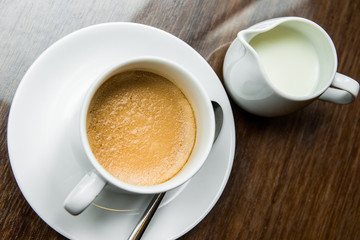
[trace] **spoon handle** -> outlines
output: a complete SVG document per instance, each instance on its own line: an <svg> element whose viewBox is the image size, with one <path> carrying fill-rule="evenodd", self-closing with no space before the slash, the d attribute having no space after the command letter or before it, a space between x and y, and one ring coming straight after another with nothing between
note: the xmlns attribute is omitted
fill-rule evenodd
<svg viewBox="0 0 360 240"><path fill-rule="evenodd" d="M147 226L157 209L159 205L165 194L165 192L162 193L156 194L155 194L148 206L143 215L133 230L131 234L128 239L129 240L139 240L147 227Z"/></svg>

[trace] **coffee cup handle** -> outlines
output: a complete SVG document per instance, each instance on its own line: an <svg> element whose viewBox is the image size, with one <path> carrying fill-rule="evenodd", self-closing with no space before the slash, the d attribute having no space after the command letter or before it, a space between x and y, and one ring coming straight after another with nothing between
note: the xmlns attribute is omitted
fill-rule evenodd
<svg viewBox="0 0 360 240"><path fill-rule="evenodd" d="M64 202L64 207L69 213L73 215L77 215L84 211L93 201L96 197L99 194L106 184L106 181L95 172L93 171L86 174L75 187L67 197Z"/></svg>
<svg viewBox="0 0 360 240"><path fill-rule="evenodd" d="M336 73L332 83L330 87L318 98L321 100L341 104L346 104L350 103L355 100L358 94L359 90L359 83L355 80L351 78L340 73Z"/></svg>

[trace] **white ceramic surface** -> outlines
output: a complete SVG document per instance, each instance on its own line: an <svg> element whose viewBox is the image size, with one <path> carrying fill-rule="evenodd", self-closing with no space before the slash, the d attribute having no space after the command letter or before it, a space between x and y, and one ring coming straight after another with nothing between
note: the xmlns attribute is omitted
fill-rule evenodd
<svg viewBox="0 0 360 240"><path fill-rule="evenodd" d="M269 117L279 116L288 114L298 110L312 102L313 100L318 99L335 103L346 104L351 102L356 98L359 91L359 85L356 80L336 72L337 68L337 59L336 50L331 39L325 31L318 25L310 20L298 17L281 17L264 21L239 32L236 39L232 43L229 48L224 59L223 72L225 85L230 95L237 104L247 111L257 115ZM270 80L259 55L249 43L256 35L272 30L280 25L293 29L299 32L309 40L316 50L318 58L319 69L318 78L313 78L318 82L314 83L315 88L309 95L300 96L294 95L279 88L274 82Z"/></svg>
<svg viewBox="0 0 360 240"><path fill-rule="evenodd" d="M61 234L72 239L124 239L129 235L152 195L133 195L120 193L108 187L103 191L91 206L78 216L72 216L65 211L62 204L66 196L81 178L91 167L86 161L78 141L72 140L79 138L74 119L78 119L77 112L86 90L93 79L110 65L129 58L145 55L167 58L187 68L200 80L211 99L217 101L224 110L224 122L222 130L206 162L200 171L186 184L167 193L161 205L143 236L143 239L174 239L180 237L199 223L212 208L220 196L226 184L231 170L235 148L235 127L230 104L221 82L206 61L194 50L184 42L168 33L152 27L131 23L106 23L85 28L68 35L51 46L38 58L26 73L17 90L10 111L8 126L8 147L12 169L20 189L31 206L44 221Z"/></svg>

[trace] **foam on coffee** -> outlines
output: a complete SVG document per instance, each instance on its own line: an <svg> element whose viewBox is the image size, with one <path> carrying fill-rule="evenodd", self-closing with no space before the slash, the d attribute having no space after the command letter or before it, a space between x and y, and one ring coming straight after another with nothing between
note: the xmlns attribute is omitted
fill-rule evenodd
<svg viewBox="0 0 360 240"><path fill-rule="evenodd" d="M194 146L196 135L196 120L190 103L180 89L167 79L159 75L144 71L128 71L116 75L105 82L96 92L90 104L87 119L87 135L90 146L94 155L99 162L110 174L123 181L136 185L154 185L167 181L179 172L188 160Z"/></svg>

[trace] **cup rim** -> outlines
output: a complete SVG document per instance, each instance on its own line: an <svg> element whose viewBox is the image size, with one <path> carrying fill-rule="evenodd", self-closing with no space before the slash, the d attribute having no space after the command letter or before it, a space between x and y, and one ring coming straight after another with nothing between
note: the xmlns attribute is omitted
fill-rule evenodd
<svg viewBox="0 0 360 240"><path fill-rule="evenodd" d="M333 56L333 66L332 72L326 84L315 92L311 94L304 96L295 96L282 91L270 81L265 71L264 67L260 64L259 65L260 70L266 82L272 89L276 94L286 99L293 101L306 101L314 99L318 97L326 91L330 86L335 75L337 69L338 63L336 49L334 44L328 33L319 25L313 21L302 17L288 16L290 17L282 17L265 20L264 22L270 21L275 23L263 28L268 31L286 22L300 22L308 24L319 31L319 33L323 35L329 45L329 49L330 49ZM260 61L260 57L257 53L244 38L243 31L238 32L238 37L241 42L248 47L248 50L252 52L258 62ZM256 28L250 31L256 32L260 31Z"/></svg>
<svg viewBox="0 0 360 240"><path fill-rule="evenodd" d="M192 178L201 168L210 152L212 147L215 128L215 120L210 98L201 84L198 79L183 67L172 61L164 58L149 56L142 56L126 60L116 64L104 71L90 86L86 94L82 104L80 116L80 132L81 142L87 156L92 165L100 176L105 179L106 182L116 187L129 192L143 194L153 194L168 191L177 187L183 184ZM200 95L204 101L203 102L203 107L208 109L208 113L210 137L206 143L202 143L203 154L199 164L191 169L187 175L180 180L174 182L170 182L174 177L162 183L155 185L144 186L140 185L135 185L119 180L104 169L97 160L92 151L88 141L86 130L86 125L88 109L93 96L101 85L112 76L123 71L129 70L132 68L121 70L122 69L129 65L142 62L150 62L177 69L187 76L198 90Z"/></svg>

